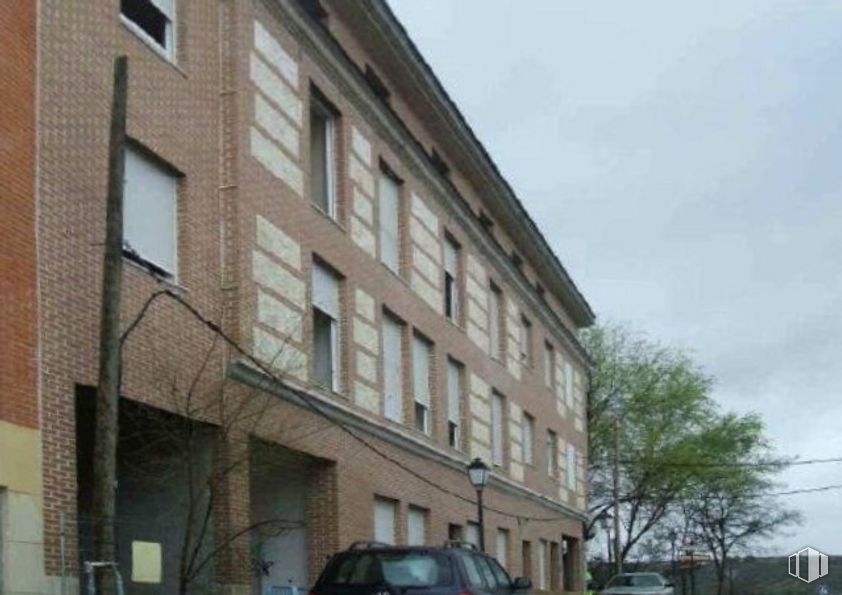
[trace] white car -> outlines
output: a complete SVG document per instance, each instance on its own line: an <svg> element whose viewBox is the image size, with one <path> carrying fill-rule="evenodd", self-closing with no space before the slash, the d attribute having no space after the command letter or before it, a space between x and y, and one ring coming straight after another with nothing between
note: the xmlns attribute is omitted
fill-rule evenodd
<svg viewBox="0 0 842 595"><path fill-rule="evenodd" d="M654 573L640 572L642 573L626 573L618 575L612 578L607 585L604 590L600 591L600 595L674 595L674 589L673 584L660 574Z"/></svg>

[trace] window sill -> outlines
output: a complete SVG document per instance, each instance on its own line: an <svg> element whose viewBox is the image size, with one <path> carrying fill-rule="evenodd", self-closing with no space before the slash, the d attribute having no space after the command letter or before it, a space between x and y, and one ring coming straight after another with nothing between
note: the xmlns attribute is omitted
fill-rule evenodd
<svg viewBox="0 0 842 595"><path fill-rule="evenodd" d="M136 269L152 277L161 284L165 285L171 289L175 290L181 293L187 293L190 291L187 288L179 284L175 278L169 277L159 272L155 266L140 257L129 254L124 251L122 255L123 262Z"/></svg>
<svg viewBox="0 0 842 595"><path fill-rule="evenodd" d="M155 55L172 68L183 77L187 79L187 73L175 62L175 58L168 53L155 41L138 26L130 20L121 14L120 19L121 25L153 51Z"/></svg>
<svg viewBox="0 0 842 595"><path fill-rule="evenodd" d="M344 233L348 234L347 233L347 228L335 217L326 212L316 204L310 201L310 205L317 214L328 221L335 226Z"/></svg>

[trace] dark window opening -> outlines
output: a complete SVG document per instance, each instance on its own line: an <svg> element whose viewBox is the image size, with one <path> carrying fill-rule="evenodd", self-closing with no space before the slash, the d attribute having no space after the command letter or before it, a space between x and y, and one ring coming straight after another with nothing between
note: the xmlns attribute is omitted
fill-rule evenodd
<svg viewBox="0 0 842 595"><path fill-rule="evenodd" d="M319 0L299 0L306 13L320 24L325 25L329 15Z"/></svg>
<svg viewBox="0 0 842 595"><path fill-rule="evenodd" d="M167 43L167 37L166 32L169 19L151 0L121 0L121 13L129 20L139 27L156 42L166 49Z"/></svg>
<svg viewBox="0 0 842 595"><path fill-rule="evenodd" d="M490 218L483 210L479 210L478 217L479 222L488 233L492 233L494 225L493 221Z"/></svg>
<svg viewBox="0 0 842 595"><path fill-rule="evenodd" d="M515 267L519 268L517 269L522 269L523 261L522 257L516 252L512 251L510 258Z"/></svg>
<svg viewBox="0 0 842 595"><path fill-rule="evenodd" d="M450 447L455 448L459 448L459 425L452 421L448 423L448 435L449 443Z"/></svg>

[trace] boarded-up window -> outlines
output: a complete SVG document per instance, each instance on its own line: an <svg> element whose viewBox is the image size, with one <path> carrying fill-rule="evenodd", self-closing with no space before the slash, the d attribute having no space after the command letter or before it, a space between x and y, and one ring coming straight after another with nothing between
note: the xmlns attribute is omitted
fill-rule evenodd
<svg viewBox="0 0 842 595"><path fill-rule="evenodd" d="M413 338L413 386L415 421L415 428L426 434L430 434L430 406L431 384L430 363L432 355L432 344L424 338L416 334Z"/></svg>
<svg viewBox="0 0 842 595"><path fill-rule="evenodd" d="M418 507L410 506L407 515L407 544L411 546L414 545L426 545L427 541L426 533L427 519L427 510Z"/></svg>
<svg viewBox="0 0 842 595"><path fill-rule="evenodd" d="M340 339L340 280L333 271L318 262L314 262L312 270L313 340L313 373L315 382L325 388L336 391L340 389L341 374Z"/></svg>
<svg viewBox="0 0 842 595"><path fill-rule="evenodd" d="M379 180L379 215L381 260L389 269L398 274L400 273L400 215L401 209L400 182L388 172L382 171Z"/></svg>
<svg viewBox="0 0 842 595"><path fill-rule="evenodd" d="M492 396L491 418L492 424L492 430L491 434L492 444L492 458L495 465L502 466L505 464L504 455L504 409L505 411L504 397L495 391Z"/></svg>
<svg viewBox="0 0 842 595"><path fill-rule="evenodd" d="M402 404L403 386L403 342L402 338L404 325L392 316L385 312L383 319L383 347L384 415L393 421L402 422L403 418Z"/></svg>
<svg viewBox="0 0 842 595"><path fill-rule="evenodd" d="M461 302L460 295L460 278L459 245L449 237L446 236L444 246L444 283L445 315L449 320L459 323Z"/></svg>
<svg viewBox="0 0 842 595"><path fill-rule="evenodd" d="M480 545L480 531L479 526L476 522L469 521L466 526L465 537L465 542L475 545L478 549Z"/></svg>
<svg viewBox="0 0 842 595"><path fill-rule="evenodd" d="M374 503L374 540L381 543L392 544L396 544L396 518L397 506L395 501L383 498L376 497Z"/></svg>
<svg viewBox="0 0 842 595"><path fill-rule="evenodd" d="M447 367L447 400L448 422L448 437L449 445L453 448L461 448L462 420L462 388L463 366L454 360L448 358Z"/></svg>
<svg viewBox="0 0 842 595"><path fill-rule="evenodd" d="M171 278L176 277L177 267L177 178L155 161L131 146L127 146L125 151L124 226L124 251L129 257L150 265L157 272Z"/></svg>
<svg viewBox="0 0 842 595"><path fill-rule="evenodd" d="M311 200L319 209L332 218L336 218L336 165L335 146L337 113L317 91L313 90L310 108L310 166L311 170L310 181Z"/></svg>

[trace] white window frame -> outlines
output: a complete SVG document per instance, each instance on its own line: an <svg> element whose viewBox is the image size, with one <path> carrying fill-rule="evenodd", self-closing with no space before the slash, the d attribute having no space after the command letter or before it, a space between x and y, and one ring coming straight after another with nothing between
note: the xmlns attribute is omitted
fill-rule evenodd
<svg viewBox="0 0 842 595"><path fill-rule="evenodd" d="M336 124L337 116L334 110L316 93L311 91L310 109L325 121L325 153L324 157L326 167L325 178L327 206L326 215L335 220L337 216L337 192L336 157L335 148L337 128ZM318 210L323 211L322 207L314 201L311 194L311 202ZM311 192L312 194L312 162L311 164ZM312 144L312 129L310 140Z"/></svg>
<svg viewBox="0 0 842 595"><path fill-rule="evenodd" d="M523 460L525 465L534 465L534 434L535 422L534 417L524 411L522 421L522 436Z"/></svg>
<svg viewBox="0 0 842 595"><path fill-rule="evenodd" d="M166 47L160 44L139 25L126 16L120 10L120 19L121 23L160 56L175 65L177 56L177 4L178 0L171 0L171 7L165 6L167 0L150 0L150 3L155 5L164 15L167 19L167 24L165 31Z"/></svg>
<svg viewBox="0 0 842 595"><path fill-rule="evenodd" d="M445 301L444 308L445 316L454 323L459 324L461 319L461 264L460 260L461 248L456 241L447 235L445 235L444 250L444 297ZM450 296L447 292L448 278L451 286ZM448 309L450 310L450 316L447 315Z"/></svg>
<svg viewBox="0 0 842 595"><path fill-rule="evenodd" d="M397 318L384 311L382 327L383 369L384 414L386 418L399 423L403 422L403 335L405 331L405 324ZM398 338L396 345L387 345L391 332ZM393 374L394 387L388 387ZM396 394L391 393L390 388L394 390Z"/></svg>
<svg viewBox="0 0 842 595"><path fill-rule="evenodd" d="M421 423L421 428L417 428L417 420L413 420L417 429L428 435L431 433L430 414L431 405L432 381L431 372L433 349L433 344L425 338L416 333L413 337L412 357L413 363L413 393L415 408L413 414L417 415L418 408L423 408Z"/></svg>
<svg viewBox="0 0 842 595"><path fill-rule="evenodd" d="M325 387L335 392L341 392L341 331L340 327L341 313L341 280L332 270L318 262L313 262L311 274L311 285L312 307L330 319L331 343L331 387ZM315 367L315 346L314 344L313 361ZM333 287L328 286L333 283Z"/></svg>
<svg viewBox="0 0 842 595"><path fill-rule="evenodd" d="M158 161L132 145L127 143L125 150L123 223L124 231L124 241L123 252L131 258L151 266L156 274L161 272L168 281L176 282L178 274L178 177ZM133 226L131 221L133 216L144 216L149 210L149 203L143 201L148 198L151 178L143 179L132 179L137 174L159 176L154 184L160 192L170 194L165 198L169 201L167 217L171 220L170 225L160 227L165 231L169 227L167 242L172 244L172 252L169 256L171 262L166 262L150 253L148 246L159 243L159 238L136 238L132 245Z"/></svg>
<svg viewBox="0 0 842 595"><path fill-rule="evenodd" d="M447 388L448 410L448 442L450 447L461 450L462 446L462 422L463 396L462 392L463 382L464 366L452 358L448 358L447 365ZM454 427L453 439L451 441L451 423Z"/></svg>
<svg viewBox="0 0 842 595"><path fill-rule="evenodd" d="M380 260L387 268L397 275L401 275L402 236L401 238L401 219L403 198L402 193L402 184L400 180L385 168L381 168L380 175L378 179L378 205L380 252ZM390 229L391 225L387 226L385 215L388 198L385 188L387 184L394 186L395 192L394 217L394 230ZM386 249L394 245L394 255Z"/></svg>

